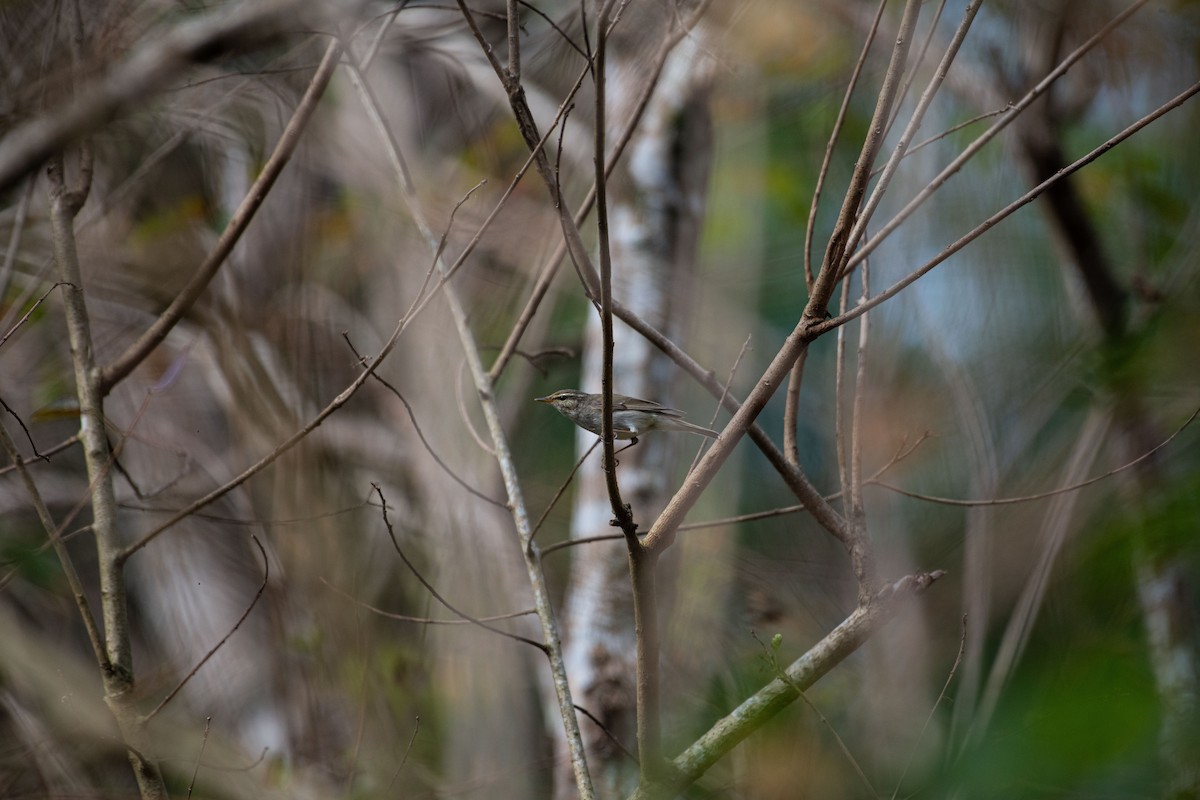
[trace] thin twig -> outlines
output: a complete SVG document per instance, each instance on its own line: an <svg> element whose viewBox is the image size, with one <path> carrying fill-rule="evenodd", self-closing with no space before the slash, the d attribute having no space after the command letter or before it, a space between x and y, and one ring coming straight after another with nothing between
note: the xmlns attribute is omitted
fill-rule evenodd
<svg viewBox="0 0 1200 800"><path fill-rule="evenodd" d="M708 422L708 427L714 427L719 413L720 408L728 394L742 360L748 351L752 338L752 334L745 339L726 376L721 394L717 399L717 406ZM707 439L698 445L697 451L689 467L688 472L696 467L707 443Z"/></svg>
<svg viewBox="0 0 1200 800"><path fill-rule="evenodd" d="M917 55L912 61L913 67L909 71L899 95L891 117L888 122L885 137L891 132L898 117L901 109L928 51L935 37L938 25L946 7L947 0L940 0Z"/></svg>
<svg viewBox="0 0 1200 800"><path fill-rule="evenodd" d="M1137 0L1064 58L1061 62L1018 101L1012 104L991 126L972 142L940 172L890 220L873 236L871 243L852 254L843 269L849 270L866 257L906 220L935 192L955 174L1003 129L1013 121L1030 105L1049 89L1068 69L1134 13L1150 0ZM1059 180L1068 173L1063 173L1053 180ZM891 297L886 291L879 297Z"/></svg>
<svg viewBox="0 0 1200 800"><path fill-rule="evenodd" d="M69 586L97 664L103 667L108 661L97 622L89 603L85 589L59 531L59 526L54 522L53 518L4 425L0 421L0 445L8 455L24 484L39 520L58 558Z"/></svg>
<svg viewBox="0 0 1200 800"><path fill-rule="evenodd" d="M37 446L24 422L18 414L0 396L0 404L17 423L23 431L36 459L48 462L49 458L39 452Z"/></svg>
<svg viewBox="0 0 1200 800"><path fill-rule="evenodd" d="M902 133L871 194L854 224L846 243L846 254L852 254L862 238L875 211L878 207L910 144L919 129L927 111L941 87L957 54L969 31L972 23L982 4L982 0L974 0L966 6L962 20L946 49L943 57L921 96L909 122Z"/></svg>
<svg viewBox="0 0 1200 800"><path fill-rule="evenodd" d="M1164 440L1154 447L1133 460L1096 477L1064 487L1044 492L1016 497L972 500L940 497L909 491L881 481L872 479L870 483L911 498L939 504L963 507L1006 505L1030 502L1076 491L1099 482L1135 466L1152 457L1182 433L1200 414L1200 408L1196 409L1180 427Z"/></svg>
<svg viewBox="0 0 1200 800"><path fill-rule="evenodd" d="M852 511L849 501L852 493L849 491L850 481L846 427L846 371L846 327L839 329L835 338L834 407L834 450L840 489L839 495L842 499L842 513L853 526ZM843 285L839 303L839 312L844 314L849 302L849 287L848 283Z"/></svg>
<svg viewBox="0 0 1200 800"><path fill-rule="evenodd" d="M867 529L865 508L863 501L862 453L864 433L863 428L863 409L865 404L866 386L867 349L869 341L869 314L861 316L857 350L857 365L852 404L849 488L850 495L849 512L851 538L850 549L852 567L859 585L859 603L868 602L875 592L875 563L873 550ZM870 298L869 262L864 260L860 274L862 292L860 303Z"/></svg>
<svg viewBox="0 0 1200 800"><path fill-rule="evenodd" d="M917 144L909 147L904 155L906 159L923 149L932 145L956 132L983 120L998 116L1006 112L1011 104L1002 108L988 112L985 112L953 125L941 132L924 140ZM881 166L872 172L872 178L876 177L885 168Z"/></svg>
<svg viewBox="0 0 1200 800"><path fill-rule="evenodd" d="M812 261L812 247L816 220L825 181L828 175L832 159L832 155L847 116L851 97L861 75L869 50L875 39L887 0L880 0L871 24L866 34L862 48L854 67L828 140L822 162L817 174L813 197L810 206L806 226L804 250L804 270L807 289L811 294L815 278Z"/></svg>
<svg viewBox="0 0 1200 800"><path fill-rule="evenodd" d="M416 739L419 731L420 721L420 716L416 715L414 719L414 729L401 760L393 774L390 780L385 793L390 793L392 787L406 763Z"/></svg>
<svg viewBox="0 0 1200 800"><path fill-rule="evenodd" d="M388 381L375 373L374 379L391 392L401 403L404 407L419 439L426 451L450 478L457 483L470 494L484 501L501 508L505 507L504 503L489 496L469 484L446 463L435 450L427 439L416 417L415 412L410 403L396 387ZM349 337L348 331L343 331L342 336L360 364L366 367L366 359L355 347Z"/></svg>
<svg viewBox="0 0 1200 800"><path fill-rule="evenodd" d="M362 608L382 617L399 621L428 625L461 625L474 624L475 620L469 619L457 619L449 620L405 615L384 610L360 600L347 592L331 584L322 577L318 579L331 590ZM518 618L537 613L533 608L522 611L476 618L482 622L490 622Z"/></svg>
<svg viewBox="0 0 1200 800"><path fill-rule="evenodd" d="M407 568L434 598L453 614L479 627L501 636L532 646L545 653L547 648L544 644L520 635L508 632L489 624L482 619L462 611L445 599L417 568L407 556L401 547L388 515L388 508L386 500L379 485L373 483L372 488L380 499L382 518L393 547Z"/></svg>
<svg viewBox="0 0 1200 800"><path fill-rule="evenodd" d="M937 709L941 704L945 697L961 663L965 652L967 632L967 615L963 614L961 621L961 630L959 647L954 661L942 688L929 713L910 751L909 755L898 779L891 800L896 800L902 787L905 778L917 753L917 749L929 726Z"/></svg>
<svg viewBox="0 0 1200 800"><path fill-rule="evenodd" d="M640 763L638 757L632 752L589 710L577 704L574 708L586 716L591 722L597 726L610 742L619 749L622 753L636 764Z"/></svg>
<svg viewBox="0 0 1200 800"><path fill-rule="evenodd" d="M73 435L51 447L41 452L40 456L31 456L20 461L21 465L28 465L37 462L48 461L50 457L68 448L78 442L79 438L78 432ZM0 469L0 477L13 470L17 469L16 462Z"/></svg>
<svg viewBox="0 0 1200 800"><path fill-rule="evenodd" d="M793 681L778 661L778 654L783 638L778 634L773 638L770 647L753 632L751 634L761 647L775 677L791 687L799 697L817 716L820 721L833 736L839 748L856 773L871 797L878 799L879 795L857 759L831 722L807 696L806 692Z"/></svg>
<svg viewBox="0 0 1200 800"><path fill-rule="evenodd" d="M159 703L153 710L143 717L142 722L147 723L163 709L183 688L240 627L252 611L262 596L269 582L269 560L262 544L258 538L253 534L249 537L258 548L263 560L263 575L262 582L247 607L232 627L197 663Z"/></svg>
<svg viewBox="0 0 1200 800"><path fill-rule="evenodd" d="M1016 211L1034 200L1048 189L1089 164L1164 115L1175 109L1200 92L1200 82L1197 82L1055 174L1040 183L992 215L944 249L936 256L887 289L842 315L813 324L809 329L809 335L817 337L847 322L885 302L945 261ZM885 234L881 231L853 256L846 268L852 267L861 261L878 243ZM901 215L883 227L886 231ZM909 205L900 214L906 215Z"/></svg>
<svg viewBox="0 0 1200 800"><path fill-rule="evenodd" d="M156 348L195 303L229 256L290 159L330 80L341 56L342 46L337 39L331 41L319 66L267 162L236 210L212 250L184 287L148 329L119 356L102 370L101 391L105 395Z"/></svg>
<svg viewBox="0 0 1200 800"><path fill-rule="evenodd" d="M208 739L212 716L206 716L204 729L200 748L197 754L195 765L186 793L186 797L190 800L192 796L194 788Z"/></svg>
<svg viewBox="0 0 1200 800"><path fill-rule="evenodd" d="M589 448L576 462L574 466L562 483L532 528L531 537L535 537L548 516L571 483L574 477L586 459L595 449L599 445L601 440L597 438ZM549 551L545 550L542 555Z"/></svg>

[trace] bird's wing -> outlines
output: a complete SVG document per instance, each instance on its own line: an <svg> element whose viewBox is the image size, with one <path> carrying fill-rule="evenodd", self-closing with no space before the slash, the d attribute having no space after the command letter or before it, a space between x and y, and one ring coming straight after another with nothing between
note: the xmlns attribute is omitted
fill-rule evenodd
<svg viewBox="0 0 1200 800"><path fill-rule="evenodd" d="M669 417L683 417L684 413L676 409L663 406L656 402L623 396L618 397L614 396L614 410L638 411L647 412Z"/></svg>

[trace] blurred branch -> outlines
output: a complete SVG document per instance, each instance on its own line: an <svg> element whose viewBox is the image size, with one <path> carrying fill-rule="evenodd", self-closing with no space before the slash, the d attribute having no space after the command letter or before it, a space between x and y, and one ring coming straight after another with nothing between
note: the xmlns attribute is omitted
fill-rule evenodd
<svg viewBox="0 0 1200 800"><path fill-rule="evenodd" d="M849 482L846 488L849 493L848 511L850 539L849 550L853 570L858 583L859 603L867 602L876 590L875 559L867 528L865 508L863 500L862 447L865 434L863 430L863 410L867 388L866 370L869 338L869 314L861 315L857 352L857 365L852 402ZM865 302L870 295L868 262L863 262L860 272L862 289L861 302Z"/></svg>
<svg viewBox="0 0 1200 800"><path fill-rule="evenodd" d="M981 700L965 738L967 742L978 744L987 730L1001 695L1031 638L1035 620L1039 615L1050 584L1050 577L1059 555L1072 532L1076 506L1080 499L1078 494L1060 494L1049 503L1041 522L1037 543L1037 552L1031 554L1033 563L1027 568L1020 594L1009 617L992 662ZM1063 468L1065 481L1076 481L1098 457L1105 433L1114 420L1108 409L1092 408L1078 435L1068 461Z"/></svg>
<svg viewBox="0 0 1200 800"><path fill-rule="evenodd" d="M306 424L291 434L268 454L233 478L172 515L169 519L124 548L117 558L122 563L132 556L167 530L236 488L267 467L298 443L319 426L331 415L347 403L361 387L375 372L383 361L393 350L399 339L420 309L414 309L400 319L380 350L368 363L357 377Z"/></svg>
<svg viewBox="0 0 1200 800"><path fill-rule="evenodd" d="M231 11L208 15L201 19L180 24L152 40L130 54L107 74L79 87L63 105L9 132L0 142L0 192L10 189L54 155L84 137L129 106L160 90L193 63L208 61L230 50L241 50L264 45L295 24L298 10L308 6L295 0L260 0L241 3Z"/></svg>
<svg viewBox="0 0 1200 800"><path fill-rule="evenodd" d="M101 393L106 394L150 354L163 340L204 291L245 231L291 157L337 66L342 53L341 43L335 39L328 45L325 54L270 157L231 218L212 250L193 276L152 325L118 357L102 370Z"/></svg>
<svg viewBox="0 0 1200 800"><path fill-rule="evenodd" d="M27 217L30 203L36 182L31 176L27 181L18 203L3 263L0 267L0 300L7 296L7 292L11 279L13 269ZM3 338L7 339L8 334Z"/></svg>

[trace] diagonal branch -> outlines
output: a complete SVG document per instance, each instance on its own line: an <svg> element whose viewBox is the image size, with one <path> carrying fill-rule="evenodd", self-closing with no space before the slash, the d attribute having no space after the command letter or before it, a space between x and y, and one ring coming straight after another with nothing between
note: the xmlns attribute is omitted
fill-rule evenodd
<svg viewBox="0 0 1200 800"><path fill-rule="evenodd" d="M869 178L872 163L881 143L880 136L899 85L909 41L919 12L920 0L908 0L902 25L876 108L874 120L858 162L840 215L811 295L799 322L783 344L742 406L654 523L642 544L649 549L666 549L673 540L676 529L729 456L733 448L790 373L797 360L819 334L818 323L825 319L826 307L845 259L845 245Z"/></svg>
<svg viewBox="0 0 1200 800"><path fill-rule="evenodd" d="M679 791L694 782L721 758L780 711L798 698L798 690L806 690L854 652L905 603L945 574L942 570L903 577L878 592L869 603L860 606L838 626L786 669L787 682L777 678L750 697L712 727L671 762L673 770L670 787ZM657 787L642 786L630 796L630 800L651 800Z"/></svg>
<svg viewBox="0 0 1200 800"><path fill-rule="evenodd" d="M1119 27L1150 0L1137 0L1069 54L1050 72L1018 101L1010 105L991 126L977 137L873 236L871 241L849 257L843 270L851 269L863 260L906 220L929 198L1001 131L1011 123L1078 61L1108 35Z"/></svg>
<svg viewBox="0 0 1200 800"><path fill-rule="evenodd" d="M1017 210L1036 199L1045 191L1097 159L1159 118L1178 107L1200 92L1200 82L1197 82L1072 163L1005 206L941 251L937 256L871 299L832 319L816 322L809 331L811 336L818 336L863 314L891 298L955 254ZM872 237L872 241L852 258L849 266L853 266L881 238L881 234Z"/></svg>
<svg viewBox="0 0 1200 800"><path fill-rule="evenodd" d="M329 45L317 70L273 152L222 233L215 246L190 280L151 326L116 359L101 371L101 392L106 395L156 348L197 300L230 254L291 157L333 74L342 53L342 45L335 39Z"/></svg>

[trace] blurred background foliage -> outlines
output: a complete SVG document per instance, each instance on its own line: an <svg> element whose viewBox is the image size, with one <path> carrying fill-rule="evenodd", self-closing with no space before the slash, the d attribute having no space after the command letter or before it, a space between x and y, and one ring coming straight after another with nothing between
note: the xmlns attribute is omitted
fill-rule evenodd
<svg viewBox="0 0 1200 800"><path fill-rule="evenodd" d="M400 394L373 383L280 461L132 559L139 690L151 708L231 627L263 579L253 533L268 549L268 588L250 616L158 721L173 793L184 794L209 716L213 723L193 797L548 797L553 724L539 698L542 658L470 625L421 625L377 612L453 620L396 556L371 488L380 485L403 553L454 603L478 616L523 611L530 603L507 514L462 490L503 497L493 463L467 429L483 430L443 303L434 301L379 372ZM803 702L792 706L705 777L688 797L1166 797L1174 792L1160 746L1164 717L1136 565L1170 562L1194 589L1200 558L1200 453L1192 427L1154 455L1155 481L1124 472L1065 496L966 509L869 488L866 508L884 579L935 568L949 573L881 635L808 693L828 726ZM1031 204L872 315L863 435L867 473L907 490L941 497L986 499L1035 494L1105 473L1133 459L1118 437L1129 404L1162 442L1200 403L1198 106L1188 102L1072 179L1128 298L1128 331L1118 339L1102 335L1042 203ZM397 194L384 154L347 79L337 77L296 156L225 268L187 319L107 403L111 439L123 442L118 492L129 541L269 452L355 378L358 353L373 355L416 295L432 262ZM703 236L682 346L722 378L750 338L732 388L744 396L804 307L803 237L818 167L873 4L760 0L712 10L706 35L720 65L711 104L716 136ZM76 226L100 362L114 358L168 303L210 248L276 141L323 48L322 38L297 31L277 47L206 66L96 132L97 182ZM682 747L774 675L759 641L781 632L788 661L838 623L854 605L855 584L842 548L802 513L686 532L665 660L668 752ZM14 471L0 475L0 797L125 797L133 784L104 716L70 595ZM405 3L368 74L409 159L422 203L458 251L527 156L497 86L455 13L429 4ZM1200 5L1152 2L1063 79L1055 134L1071 160L1196 80ZM1075 46L1122 7L1122 3L988 3L918 141L1005 104L1040 76L1031 69L1048 28ZM543 186L527 175L456 281L487 360L504 340L559 232ZM902 277L1029 186L1014 135L993 142L869 259L873 292ZM529 399L579 382L578 359L553 354L514 361L497 386L529 506L539 516L572 468L574 439L566 422ZM61 309L54 291L0 346L1 395L42 452L73 435L79 421L53 407L74 393ZM59 3L7 2L0 10L4 62L0 117L9 123L38 113L66 80L57 63ZM0 313L7 332L53 283L43 182L0 197L0 242L9 242ZM814 344L806 369L799 437L803 466L823 492L837 491L833 335ZM159 0L83 6L93 71L198 10ZM815 224L818 261L873 108L885 48L875 47L850 106ZM724 503L703 503L690 521L786 506L796 502L749 443L714 484ZM544 123L581 61L540 18L526 16L528 89ZM588 307L569 264L561 270L521 349L581 348ZM878 218L886 220L989 122L984 120L947 135L908 158ZM57 520L80 504L87 482L76 447L31 468ZM565 193L576 202L590 181L588 90L571 116L562 159ZM573 491L569 487L538 535L543 546L565 539ZM93 570L85 511L66 528L79 571ZM680 377L675 403L706 423L714 403ZM555 592L588 546L546 556ZM576 3L538 4L577 37ZM1197 597L1175 597L1180 628L1196 631ZM782 392L759 420L781 442ZM1011 624L1025 629L1012 663L998 667ZM949 3L930 54L938 53L963 3ZM707 616L688 604L708 586L721 607ZM1045 587L1022 619L1019 604L1038 575ZM1200 743L1194 696L1186 742ZM527 617L503 626L536 637ZM976 648L955 661L968 630Z"/></svg>

